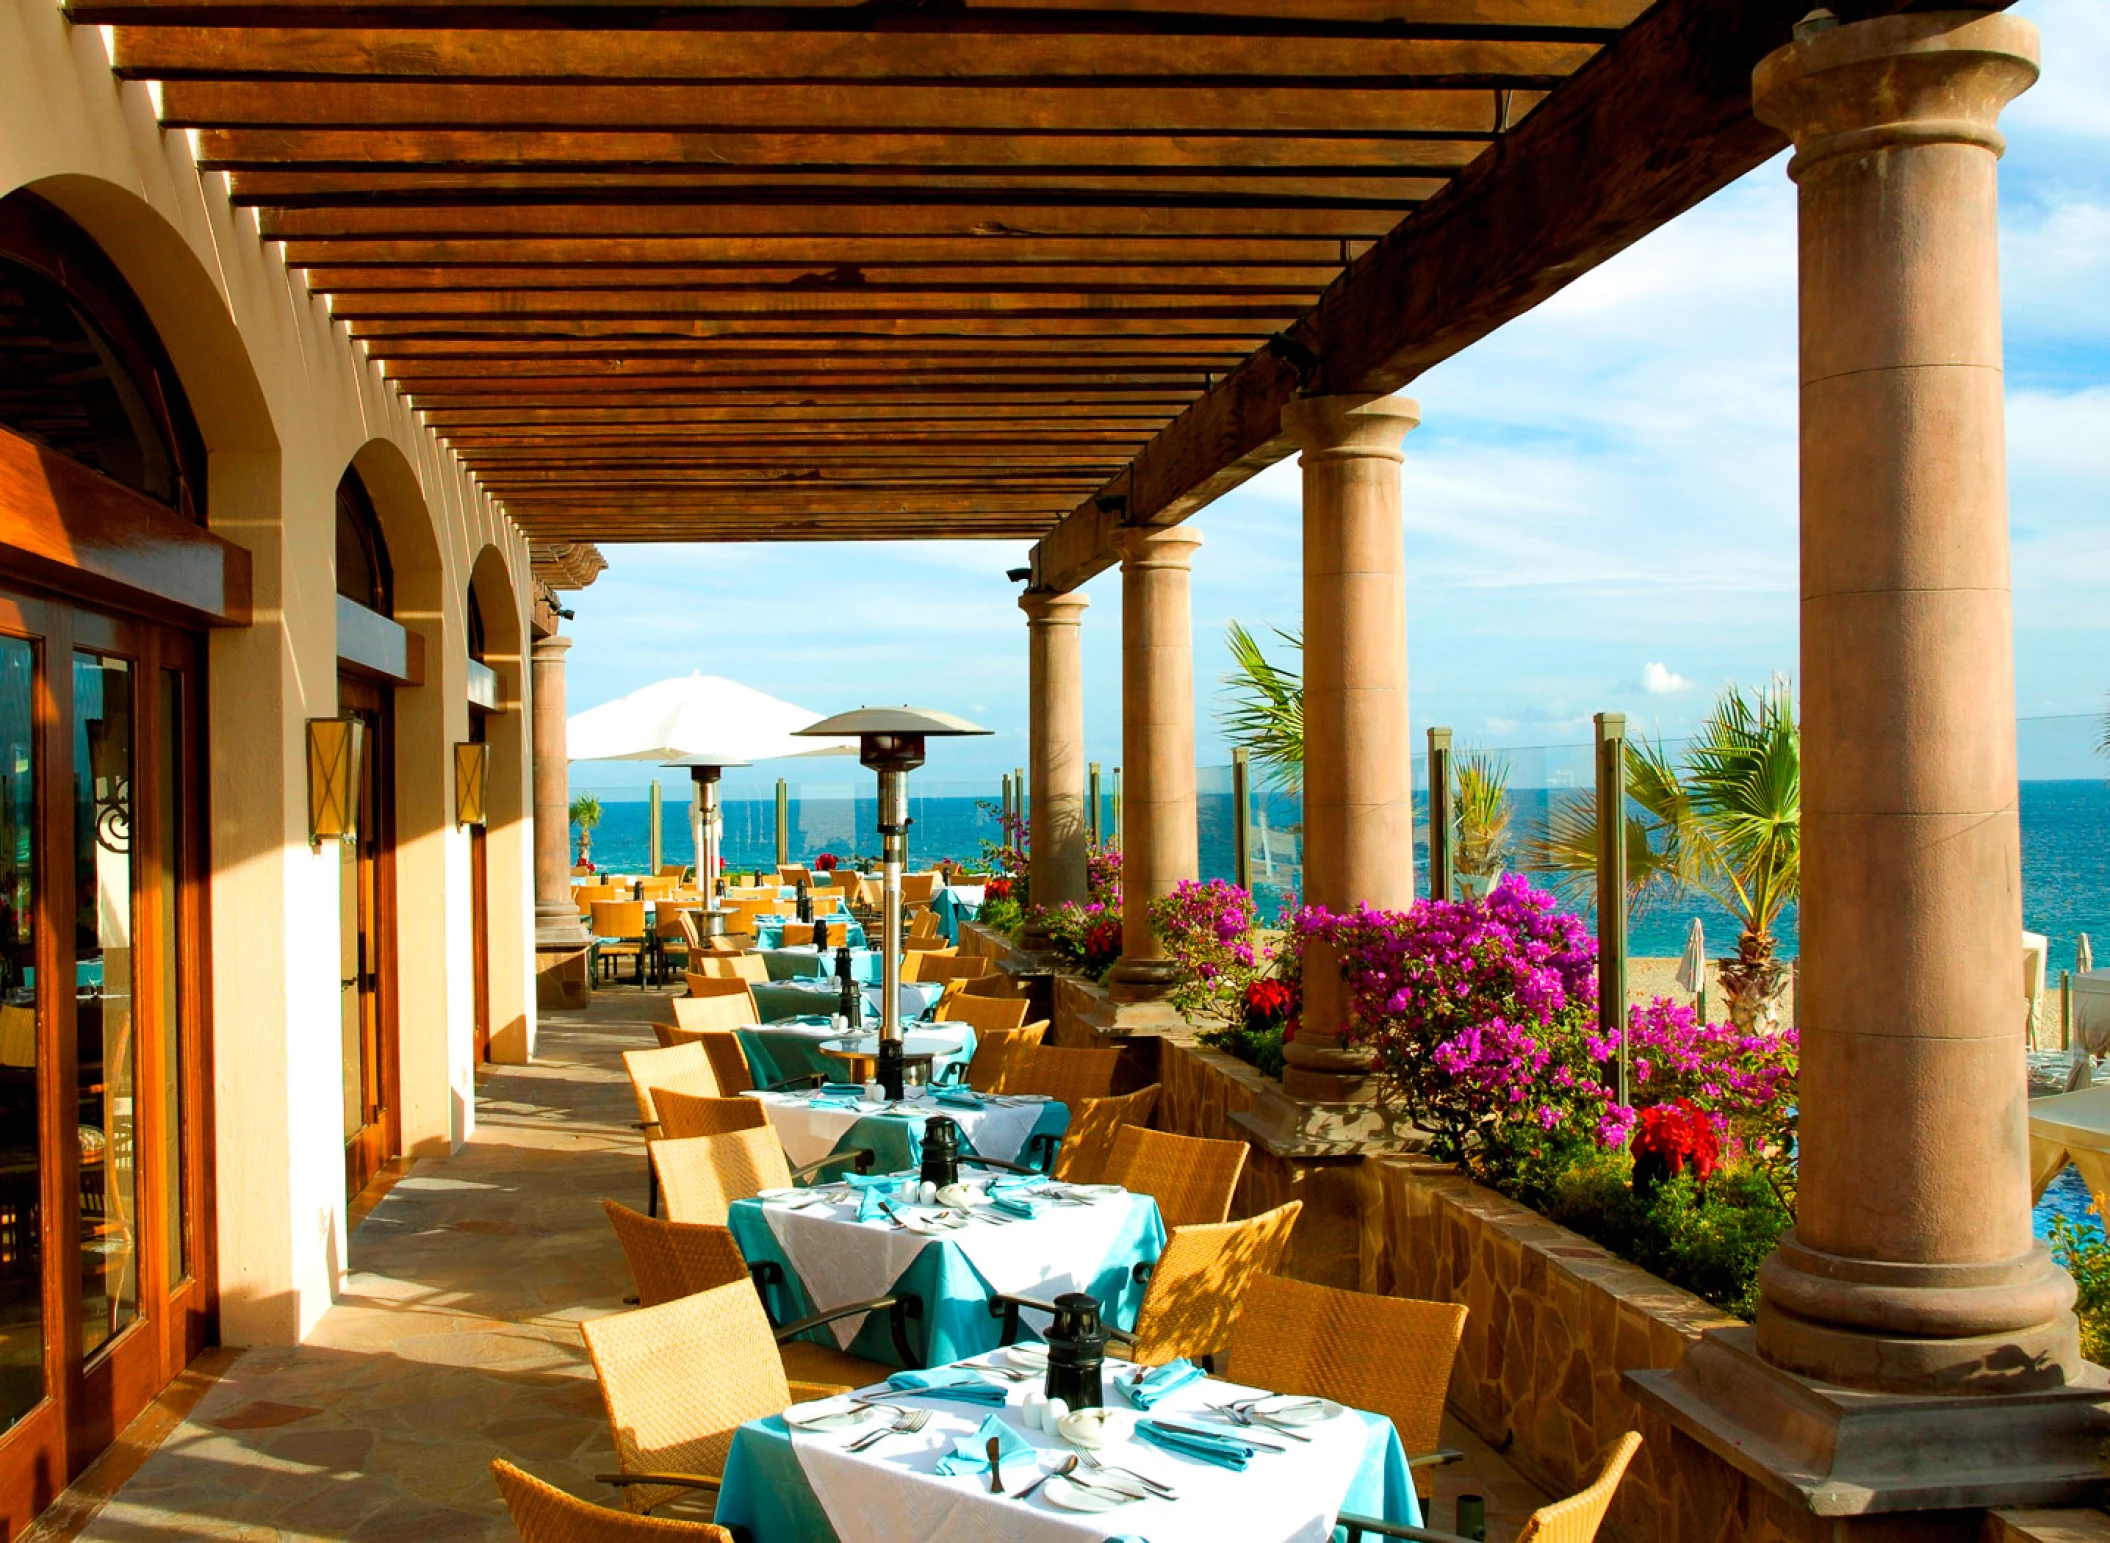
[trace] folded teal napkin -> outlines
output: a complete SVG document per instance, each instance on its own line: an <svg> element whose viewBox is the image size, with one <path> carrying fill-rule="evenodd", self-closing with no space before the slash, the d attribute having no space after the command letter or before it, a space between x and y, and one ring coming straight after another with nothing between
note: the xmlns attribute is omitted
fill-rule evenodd
<svg viewBox="0 0 2110 1543"><path fill-rule="evenodd" d="M1036 1190L1045 1186L1048 1180L1044 1174L1000 1174L990 1181L991 1189L998 1191L1025 1191Z"/></svg>
<svg viewBox="0 0 2110 1543"><path fill-rule="evenodd" d="M990 1195L989 1204L993 1209L1024 1218L1034 1218L1041 1214L1050 1202L1017 1192L997 1192Z"/></svg>
<svg viewBox="0 0 2110 1543"><path fill-rule="evenodd" d="M816 1093L809 1097L809 1106L816 1108L831 1108L847 1110L854 1110L857 1105L857 1097L835 1094Z"/></svg>
<svg viewBox="0 0 2110 1543"><path fill-rule="evenodd" d="M878 1188L885 1189L898 1188L905 1180L917 1177L914 1170L883 1174L870 1174L850 1173L843 1176L842 1182L854 1189L862 1190Z"/></svg>
<svg viewBox="0 0 2110 1543"><path fill-rule="evenodd" d="M959 1368L940 1367L926 1371L904 1371L893 1374L887 1384L895 1390L970 1403L1001 1406L1006 1400L1006 1389L970 1371Z"/></svg>
<svg viewBox="0 0 2110 1543"><path fill-rule="evenodd" d="M939 1475L985 1474L989 1467L987 1447L991 1437L999 1441L998 1462L1001 1470L1020 1463L1037 1463L1037 1451L1008 1424L993 1414L985 1417L980 1427L971 1435L956 1439L952 1450L941 1456L935 1470Z"/></svg>
<svg viewBox="0 0 2110 1543"><path fill-rule="evenodd" d="M859 1083L837 1082L825 1082L817 1091L824 1096L845 1096L853 1098L862 1098L864 1091L863 1085Z"/></svg>
<svg viewBox="0 0 2110 1543"><path fill-rule="evenodd" d="M1137 1422L1135 1433L1138 1437L1165 1450L1241 1472L1248 1466L1257 1449L1230 1436L1218 1436L1165 1427L1148 1419Z"/></svg>
<svg viewBox="0 0 2110 1543"><path fill-rule="evenodd" d="M859 1193L859 1201L856 1219L860 1222L879 1220L887 1217L886 1204L895 1198L890 1191L876 1187L863 1189Z"/></svg>
<svg viewBox="0 0 2110 1543"><path fill-rule="evenodd" d="M984 1107L982 1096L970 1089L951 1085L940 1085L932 1090L930 1097L935 1102L958 1108L979 1109Z"/></svg>
<svg viewBox="0 0 2110 1543"><path fill-rule="evenodd" d="M1173 1391L1203 1377L1202 1369L1182 1357L1151 1369L1136 1379L1123 1384L1123 1390L1137 1407L1147 1410Z"/></svg>

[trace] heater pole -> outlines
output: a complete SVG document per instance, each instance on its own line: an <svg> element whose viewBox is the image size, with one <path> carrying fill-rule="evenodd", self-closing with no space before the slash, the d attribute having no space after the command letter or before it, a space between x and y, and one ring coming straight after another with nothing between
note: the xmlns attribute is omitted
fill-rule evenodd
<svg viewBox="0 0 2110 1543"><path fill-rule="evenodd" d="M896 1101L903 1096L902 1032L899 1017L902 875L905 855L907 816L906 771L884 766L878 772L878 822L882 840L882 1000L877 1074L885 1097Z"/></svg>

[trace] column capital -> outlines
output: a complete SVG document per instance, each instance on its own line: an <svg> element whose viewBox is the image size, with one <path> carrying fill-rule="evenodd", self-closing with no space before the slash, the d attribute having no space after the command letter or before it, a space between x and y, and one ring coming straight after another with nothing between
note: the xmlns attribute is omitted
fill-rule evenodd
<svg viewBox="0 0 2110 1543"><path fill-rule="evenodd" d="M1398 396L1373 398L1355 394L1295 397L1282 408L1282 428L1303 453L1303 464L1340 457L1371 457L1403 462L1402 439L1422 421L1417 400Z"/></svg>
<svg viewBox="0 0 2110 1543"><path fill-rule="evenodd" d="M537 663L562 663L565 653L572 647L575 639L558 633L534 638L531 645L531 661Z"/></svg>
<svg viewBox="0 0 2110 1543"><path fill-rule="evenodd" d="M1788 171L1797 180L1823 161L1895 146L1949 143L1976 145L1999 155L2005 142L1994 126L2002 107L2036 82L2039 71L2038 31L2032 23L2017 16L1976 10L1899 14L1810 32L1764 58L1753 71L1754 116L1789 135L1797 149Z"/></svg>
<svg viewBox="0 0 2110 1543"><path fill-rule="evenodd" d="M1082 614L1089 604L1089 597L1079 593L1029 590L1019 596L1018 604L1033 626L1077 626L1081 624Z"/></svg>
<svg viewBox="0 0 2110 1543"><path fill-rule="evenodd" d="M1125 528L1119 534L1123 568L1191 569L1194 550L1203 543L1201 533L1184 524L1169 526L1140 526Z"/></svg>

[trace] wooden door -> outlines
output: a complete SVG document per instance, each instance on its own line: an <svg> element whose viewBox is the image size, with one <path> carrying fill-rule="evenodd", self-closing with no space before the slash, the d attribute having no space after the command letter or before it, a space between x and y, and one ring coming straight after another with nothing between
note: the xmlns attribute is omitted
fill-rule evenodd
<svg viewBox="0 0 2110 1543"><path fill-rule="evenodd" d="M340 986L347 1194L355 1197L400 1149L396 1028L392 696L388 691L352 677L339 677L339 710L357 716L366 726L361 760L356 839L340 859Z"/></svg>
<svg viewBox="0 0 2110 1543"><path fill-rule="evenodd" d="M58 599L0 592L0 1537L12 1536L188 1363L213 1334L205 999L198 950L203 936L196 645L188 633L74 607Z"/></svg>

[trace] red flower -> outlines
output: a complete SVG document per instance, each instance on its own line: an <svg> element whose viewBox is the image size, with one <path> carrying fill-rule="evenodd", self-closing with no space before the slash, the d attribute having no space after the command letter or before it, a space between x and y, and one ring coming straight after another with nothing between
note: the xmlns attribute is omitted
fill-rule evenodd
<svg viewBox="0 0 2110 1543"><path fill-rule="evenodd" d="M831 852L823 852L815 859L815 866L819 871L832 872L837 868L839 861L836 855Z"/></svg>
<svg viewBox="0 0 2110 1543"><path fill-rule="evenodd" d="M1677 1175L1690 1163L1696 1180L1704 1183L1720 1163L1720 1139L1707 1115L1685 1099L1675 1104L1660 1105L1641 1111L1630 1148L1639 1166L1642 1159L1651 1159L1668 1175Z"/></svg>
<svg viewBox="0 0 2110 1543"><path fill-rule="evenodd" d="M1010 900L1013 896L1013 883L1008 877L993 877L985 885L985 900L989 901Z"/></svg>

